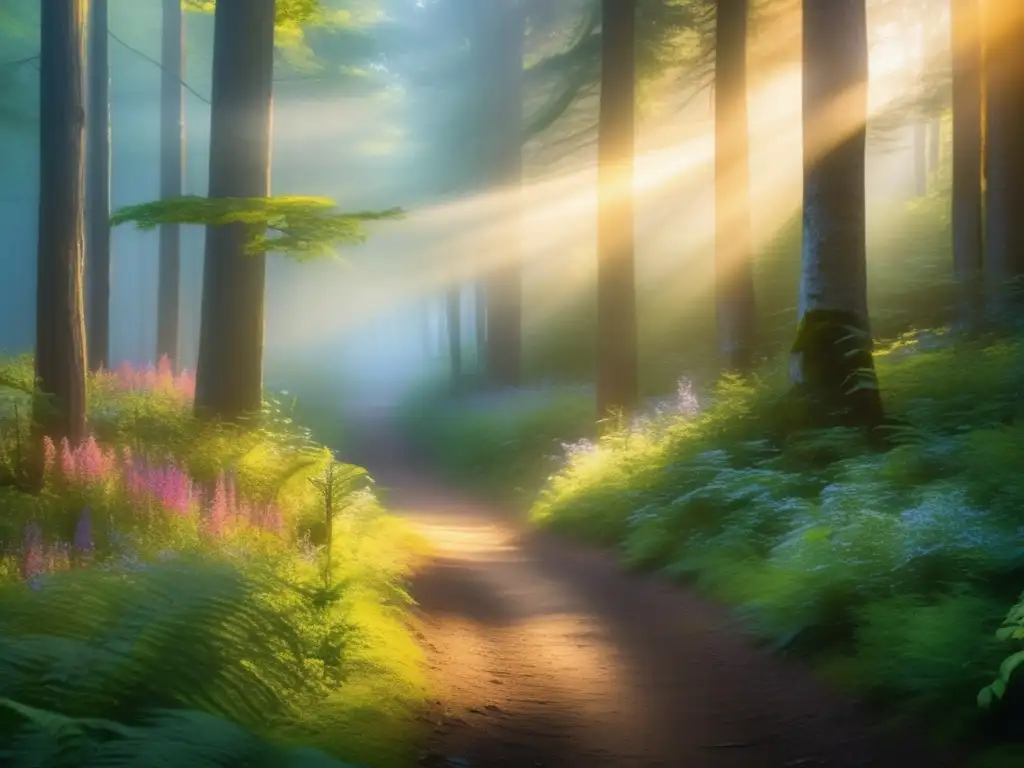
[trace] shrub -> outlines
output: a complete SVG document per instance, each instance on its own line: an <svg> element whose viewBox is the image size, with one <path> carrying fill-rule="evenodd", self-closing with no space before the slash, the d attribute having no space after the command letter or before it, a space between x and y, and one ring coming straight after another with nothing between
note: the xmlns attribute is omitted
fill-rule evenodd
<svg viewBox="0 0 1024 768"><path fill-rule="evenodd" d="M408 759L410 714L424 694L418 648L406 629L403 612L410 603L401 582L419 543L403 525L382 513L363 469L338 464L272 402L249 425L231 426L201 423L191 418L188 376L173 376L167 366L139 372L128 369L90 377L89 436L79 445L47 443L45 486L37 495L0 485L0 763L16 765L119 765L159 759L198 765L342 765L338 759L399 765ZM0 369L0 463L14 480L25 441L31 367L20 361Z"/></svg>
<svg viewBox="0 0 1024 768"><path fill-rule="evenodd" d="M855 431L829 430L789 434L779 428L773 404L783 389L771 375L751 384L724 382L697 414L670 414L606 437L584 450L572 452L561 470L549 479L530 513L537 523L619 547L625 563L695 580L699 586L734 605L751 630L777 648L811 655L874 701L928 714L947 733L961 733L975 721L974 694L984 686L981 700L997 711L1023 657L1015 634L1020 613L1012 613L997 639L999 617L1020 589L1024 557L1019 512L1024 496L1020 472L1024 440L1016 418L1024 377L1021 342L1003 339L955 345L934 334L903 337L876 357L887 409L899 422L890 451L876 452Z"/></svg>

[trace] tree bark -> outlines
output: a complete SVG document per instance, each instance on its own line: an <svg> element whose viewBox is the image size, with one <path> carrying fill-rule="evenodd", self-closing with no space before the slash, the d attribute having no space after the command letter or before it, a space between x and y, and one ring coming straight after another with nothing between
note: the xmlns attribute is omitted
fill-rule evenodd
<svg viewBox="0 0 1024 768"><path fill-rule="evenodd" d="M799 327L790 365L794 388L808 408L805 414L814 425L878 426L882 420L882 407L873 366L867 296L865 182L868 56L865 0L803 1L803 116L804 188L802 268L799 305Z"/></svg>
<svg viewBox="0 0 1024 768"><path fill-rule="evenodd" d="M492 182L509 196L507 219L502 226L501 261L488 271L485 291L487 372L491 383L500 386L518 386L521 378L522 333L522 212L520 196L522 181L522 135L524 44L526 21L524 6L517 0L506 1L496 5L497 12L490 15L494 23L489 37L493 40L494 75L490 90L492 94L494 129L490 132L488 159L492 166Z"/></svg>
<svg viewBox="0 0 1024 768"><path fill-rule="evenodd" d="M36 340L35 373L40 394L33 403L33 420L36 437L46 435L56 440L66 438L74 444L84 436L86 401L86 351L83 286L84 276L83 228L84 222L84 168L83 31L85 4L82 0L47 0L41 4L40 96L40 172L37 271Z"/></svg>
<svg viewBox="0 0 1024 768"><path fill-rule="evenodd" d="M717 316L721 354L727 370L746 374L752 370L756 327L750 206L749 137L746 81L748 0L720 0L717 6L716 35L715 142L715 217L716 239L715 251Z"/></svg>
<svg viewBox="0 0 1024 768"><path fill-rule="evenodd" d="M1019 135L1024 122L1024 58L1020 54L1019 46L1024 37L1024 4L1016 0L986 0L984 7L984 39L986 43L984 64L986 95L985 149L984 166L987 186L985 204L985 232L988 299L987 307L994 319L1002 319L1014 306L1012 284L1024 274L1024 218L1020 214L1020 205L1024 197L1024 143Z"/></svg>
<svg viewBox="0 0 1024 768"><path fill-rule="evenodd" d="M183 189L184 159L184 106L183 102L184 52L183 17L180 0L163 0L161 60L162 60L160 121L160 199L171 199L181 196ZM175 223L160 226L157 325L157 358L167 357L177 370L180 351L180 226Z"/></svg>
<svg viewBox="0 0 1024 768"><path fill-rule="evenodd" d="M90 0L88 28L89 44L87 62L88 83L87 96L88 122L86 133L87 146L86 239L85 255L88 290L87 332L89 369L95 371L109 367L111 242L110 225L110 135L108 9L108 0Z"/></svg>
<svg viewBox="0 0 1024 768"><path fill-rule="evenodd" d="M209 189L209 198L264 197L269 193L270 148L275 0L218 0L215 13L214 50L212 89ZM264 326L265 256L245 253L246 225L207 226L195 406L197 416L233 421L260 410L262 398L262 363Z"/></svg>
<svg viewBox="0 0 1024 768"><path fill-rule="evenodd" d="M983 267L982 212L982 83L980 9L979 0L951 0L950 31L951 35L953 123L952 128L952 189L951 212L954 274L958 289L958 302L955 323L958 330L969 332L977 328L981 320Z"/></svg>
<svg viewBox="0 0 1024 768"><path fill-rule="evenodd" d="M601 79L598 138L597 289L597 407L599 419L626 414L634 408L638 400L637 332L634 261L634 210L635 88L636 59L635 50L636 4L634 0L602 0Z"/></svg>

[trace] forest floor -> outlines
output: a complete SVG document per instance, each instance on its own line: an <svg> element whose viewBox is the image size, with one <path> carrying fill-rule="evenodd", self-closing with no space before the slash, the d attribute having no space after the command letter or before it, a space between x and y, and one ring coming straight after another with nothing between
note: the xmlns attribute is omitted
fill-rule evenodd
<svg viewBox="0 0 1024 768"><path fill-rule="evenodd" d="M724 609L664 580L624 573L611 553L596 551L528 528L506 512L478 502L435 479L407 450L382 418L354 423L359 462L370 468L387 507L415 523L436 549L412 583L420 638L427 655L435 700L433 711L423 715L429 727L420 765L459 768L482 768L486 766L736 768L812 768L828 766L956 766L964 763L947 755L935 756L917 735L883 733L849 701L815 680L807 668L760 650L737 630Z"/></svg>

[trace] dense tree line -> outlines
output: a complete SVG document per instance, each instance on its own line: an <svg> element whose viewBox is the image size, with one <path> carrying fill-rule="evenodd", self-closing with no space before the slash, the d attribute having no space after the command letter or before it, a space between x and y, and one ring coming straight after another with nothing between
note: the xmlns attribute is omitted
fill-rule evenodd
<svg viewBox="0 0 1024 768"><path fill-rule="evenodd" d="M404 34L382 35L383 48L433 41L420 51L440 81L466 71L460 118L437 124L437 137L450 147L447 188L517 190L522 185L522 142L551 127L597 84L599 185L597 298L598 402L601 415L633 409L638 399L632 179L637 83L683 56L667 42L682 28L697 32L705 45L686 59L695 69L710 55L713 62L716 124L716 301L723 369L752 373L759 358L751 261L747 68L749 32L766 18L766 3L581 2L565 13L545 3L519 0L488 4L438 0L422 8L396 2L391 12ZM866 0L773 5L775 13L802 14L804 147L803 259L798 327L791 366L794 386L824 410L814 418L873 426L883 419L871 363L867 301L864 186L868 59ZM109 126L106 100L105 3L91 4L88 58L83 54L84 4L62 0L45 6L41 54L41 165L37 366L42 393L37 417L45 431L76 436L83 427L84 357L94 369L106 365L109 330ZM1016 127L1021 115L1021 66L1015 52L1023 15L1014 2L951 0L953 119L953 267L961 292L958 325L973 331L1012 315L1014 281L1021 275L1023 226L1014 214L1024 155ZM177 346L179 227L185 221L208 225L196 411L218 418L237 419L260 410L265 248L252 252L253 211L226 218L223 208L181 210L183 48L181 6L170 0L164 4L161 166L163 208L134 212L134 218L161 229L158 353L175 357ZM267 200L275 26L313 22L318 3L216 3L209 200ZM517 202L506 211L502 254L482 254L476 280L480 322L476 340L490 386L507 386L522 381L522 227ZM462 376L459 301L453 287L448 303L454 381ZM352 233L340 225L319 234L341 240ZM549 87L553 72L572 74L566 86ZM79 322L87 307L88 344ZM841 100L842 118L829 117Z"/></svg>

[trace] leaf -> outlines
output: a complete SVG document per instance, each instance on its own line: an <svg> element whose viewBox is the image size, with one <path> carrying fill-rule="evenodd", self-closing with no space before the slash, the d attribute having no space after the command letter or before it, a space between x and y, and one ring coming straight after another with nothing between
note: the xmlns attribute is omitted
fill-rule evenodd
<svg viewBox="0 0 1024 768"><path fill-rule="evenodd" d="M249 225L251 229L246 240L246 253L257 255L273 251L300 262L333 255L335 246L361 244L366 238L364 224L371 221L396 220L405 214L400 208L347 213L338 211L334 202L326 198L285 196L261 198L207 198L199 196L185 196L123 207L110 216L111 227L133 222L139 230L148 231L165 224L194 224L210 226ZM277 234L268 237L267 230Z"/></svg>
<svg viewBox="0 0 1024 768"><path fill-rule="evenodd" d="M1001 680L1008 683L1011 677L1019 666L1024 663L1024 651L1020 651L1007 657L1000 666L1000 670L999 675Z"/></svg>

